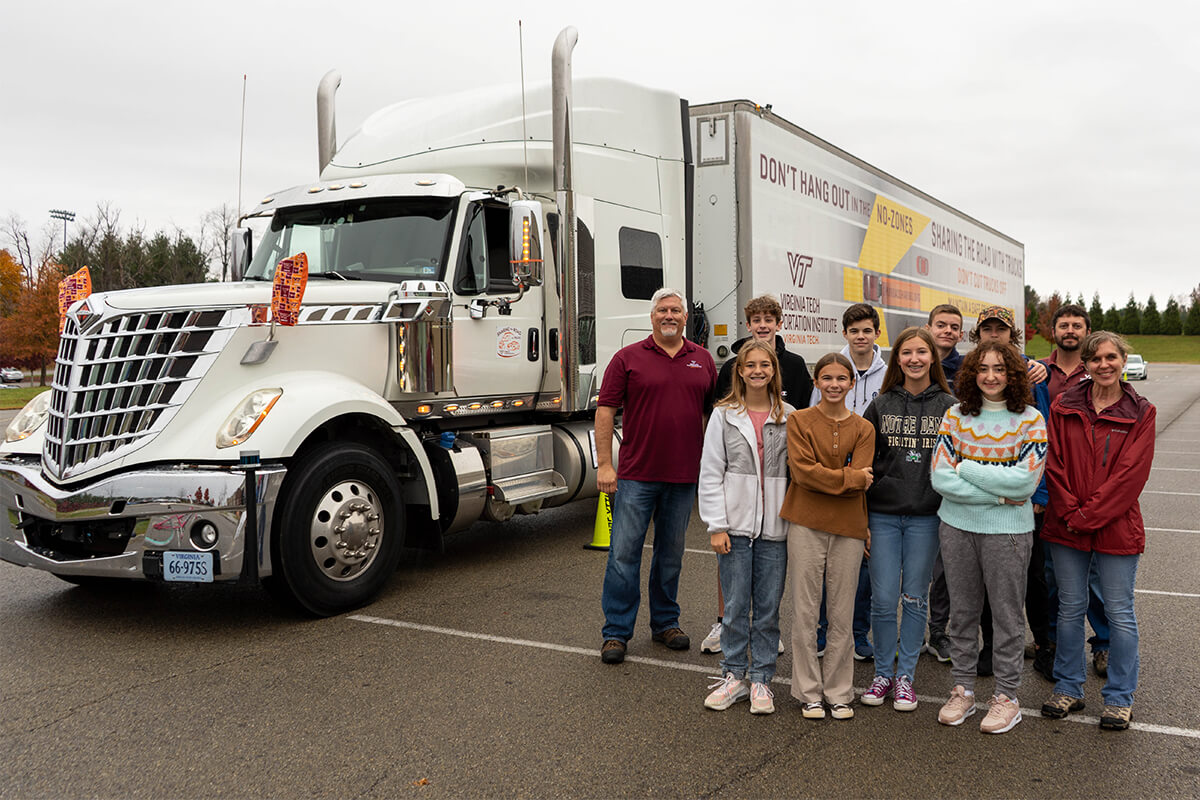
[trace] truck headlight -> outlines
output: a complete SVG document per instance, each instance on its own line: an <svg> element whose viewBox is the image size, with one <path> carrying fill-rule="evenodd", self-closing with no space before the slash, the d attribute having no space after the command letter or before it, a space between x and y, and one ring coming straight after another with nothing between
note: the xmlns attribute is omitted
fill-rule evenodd
<svg viewBox="0 0 1200 800"><path fill-rule="evenodd" d="M245 397L227 418L217 433L216 442L218 448L225 448L241 444L249 438L262 422L283 393L281 388L258 390Z"/></svg>
<svg viewBox="0 0 1200 800"><path fill-rule="evenodd" d="M43 424L48 414L52 391L46 391L39 394L27 403L6 428L5 437L5 443L20 441L28 437Z"/></svg>

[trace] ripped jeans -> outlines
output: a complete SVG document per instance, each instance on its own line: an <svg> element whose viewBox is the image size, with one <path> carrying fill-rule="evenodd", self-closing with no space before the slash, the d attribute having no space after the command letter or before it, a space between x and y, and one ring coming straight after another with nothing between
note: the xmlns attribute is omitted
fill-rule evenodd
<svg viewBox="0 0 1200 800"><path fill-rule="evenodd" d="M928 611L928 593L933 566L939 547L937 515L911 516L870 512L868 516L871 536L869 567L871 583L871 617L875 655L875 675L891 679L903 675L913 678L923 643ZM897 604L901 607L901 622L897 624Z"/></svg>

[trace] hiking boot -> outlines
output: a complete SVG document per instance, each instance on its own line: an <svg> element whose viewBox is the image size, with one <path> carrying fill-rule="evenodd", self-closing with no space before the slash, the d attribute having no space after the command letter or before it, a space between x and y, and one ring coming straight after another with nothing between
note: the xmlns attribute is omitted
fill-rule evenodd
<svg viewBox="0 0 1200 800"><path fill-rule="evenodd" d="M608 664L619 664L624 660L626 652L626 645L623 641L614 639L604 640L600 653L600 656L603 663Z"/></svg>
<svg viewBox="0 0 1200 800"><path fill-rule="evenodd" d="M1055 645L1038 646L1033 659L1033 670L1049 681L1054 682L1053 669L1055 654Z"/></svg>
<svg viewBox="0 0 1200 800"><path fill-rule="evenodd" d="M690 646L690 639L679 627L674 627L657 633L652 634L652 640L656 642L662 643L668 648L674 650L687 650Z"/></svg>
<svg viewBox="0 0 1200 800"><path fill-rule="evenodd" d="M825 709L823 704L819 702L804 703L802 710L802 716L807 719L824 719L826 714Z"/></svg>
<svg viewBox="0 0 1200 800"><path fill-rule="evenodd" d="M721 635L723 628L723 623L719 621L712 626L709 633L703 640L700 648L701 652L711 654L720 653L722 649L721 642Z"/></svg>
<svg viewBox="0 0 1200 800"><path fill-rule="evenodd" d="M1093 652L1093 667L1097 675L1102 677L1106 677L1108 672L1109 650L1097 650Z"/></svg>
<svg viewBox="0 0 1200 800"><path fill-rule="evenodd" d="M1083 710L1085 706L1083 699L1054 692L1042 706L1041 711L1042 716L1051 719L1059 719L1064 718L1071 712Z"/></svg>
<svg viewBox="0 0 1200 800"><path fill-rule="evenodd" d="M717 682L707 687L712 690L703 703L709 709L720 711L726 709L735 703L751 696L745 680L736 678L733 673L726 673L724 677L711 677Z"/></svg>
<svg viewBox="0 0 1200 800"><path fill-rule="evenodd" d="M915 710L918 704L913 685L910 678L906 674L898 677L895 683L893 691L893 710L906 712Z"/></svg>
<svg viewBox="0 0 1200 800"><path fill-rule="evenodd" d="M853 708L848 704L841 703L831 704L830 711L831 717L838 720L847 720L853 718L854 714Z"/></svg>
<svg viewBox="0 0 1200 800"><path fill-rule="evenodd" d="M773 693L767 684L757 682L752 684L750 691L750 700L751 706L750 710L752 714L770 714L774 713L775 709L773 702Z"/></svg>
<svg viewBox="0 0 1200 800"><path fill-rule="evenodd" d="M989 709L980 726L981 733L1000 734L1010 730L1022 720L1020 708L1016 700L1010 698L1003 694L993 695L989 702Z"/></svg>
<svg viewBox="0 0 1200 800"><path fill-rule="evenodd" d="M1108 730L1124 730L1129 728L1132 714L1132 710L1131 706L1115 706L1106 704L1100 719L1100 728Z"/></svg>
<svg viewBox="0 0 1200 800"><path fill-rule="evenodd" d="M935 631L931 633L929 642L925 651L932 655L941 663L947 663L951 661L950 648L950 641L947 635L942 631Z"/></svg>
<svg viewBox="0 0 1200 800"><path fill-rule="evenodd" d="M952 726L961 725L965 719L975 713L976 708L974 693L968 694L962 685L956 685L952 690L949 700L939 709L938 720L941 724Z"/></svg>
<svg viewBox="0 0 1200 800"><path fill-rule="evenodd" d="M864 705L873 706L878 706L882 705L886 698L892 691L892 680L883 676L876 675L867 690L860 696L860 700Z"/></svg>

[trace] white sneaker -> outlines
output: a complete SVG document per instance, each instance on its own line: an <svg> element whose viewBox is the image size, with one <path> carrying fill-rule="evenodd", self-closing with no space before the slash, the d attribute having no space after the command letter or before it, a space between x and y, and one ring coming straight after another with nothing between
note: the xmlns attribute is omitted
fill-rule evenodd
<svg viewBox="0 0 1200 800"><path fill-rule="evenodd" d="M736 678L731 672L722 677L710 676L717 682L707 687L713 690L703 702L706 707L713 710L725 710L735 703L750 696L750 690L745 680Z"/></svg>
<svg viewBox="0 0 1200 800"><path fill-rule="evenodd" d="M824 719L826 715L825 709L823 704L819 702L805 703L802 709L802 717L809 719Z"/></svg>
<svg viewBox="0 0 1200 800"><path fill-rule="evenodd" d="M721 635L723 627L722 622L717 622L712 627L709 633L702 642L700 649L702 653L707 653L712 654L721 652Z"/></svg>
<svg viewBox="0 0 1200 800"><path fill-rule="evenodd" d="M783 654L785 651L785 647L782 635L779 640L777 649L779 654Z"/></svg>
<svg viewBox="0 0 1200 800"><path fill-rule="evenodd" d="M773 702L773 694L770 688L766 684L757 682L752 684L750 691L751 714L769 714L774 713L775 709Z"/></svg>

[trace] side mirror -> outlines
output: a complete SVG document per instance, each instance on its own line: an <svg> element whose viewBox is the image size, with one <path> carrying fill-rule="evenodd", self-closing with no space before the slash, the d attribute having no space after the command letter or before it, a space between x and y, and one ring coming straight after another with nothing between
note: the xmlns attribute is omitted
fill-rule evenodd
<svg viewBox="0 0 1200 800"><path fill-rule="evenodd" d="M535 286L541 285L543 278L543 264L541 240L541 205L538 201L518 200L510 205L510 264L514 285Z"/></svg>
<svg viewBox="0 0 1200 800"><path fill-rule="evenodd" d="M230 235L230 251L231 255L230 276L231 281L240 281L248 269L252 255L252 231L248 228L235 228Z"/></svg>

